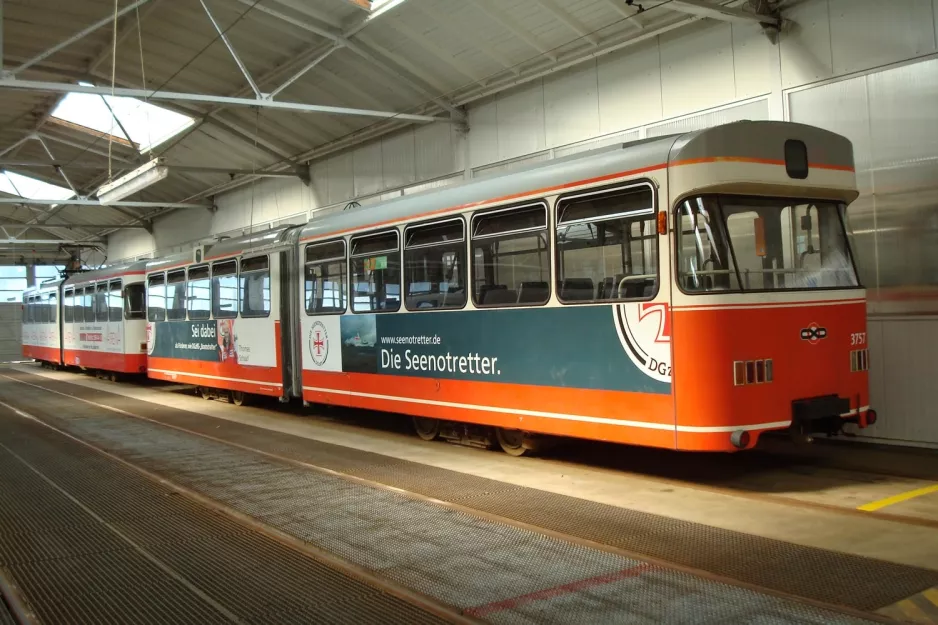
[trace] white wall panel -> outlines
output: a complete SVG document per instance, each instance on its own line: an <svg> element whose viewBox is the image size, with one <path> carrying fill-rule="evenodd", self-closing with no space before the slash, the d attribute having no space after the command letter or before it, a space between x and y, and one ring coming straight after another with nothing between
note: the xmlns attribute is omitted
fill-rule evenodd
<svg viewBox="0 0 938 625"><path fill-rule="evenodd" d="M792 25L780 38L779 47L781 59L781 69L783 88L790 88L812 82L833 77L833 67L830 29L829 8L827 0L816 0L794 6L786 10L786 17L790 19Z"/></svg>
<svg viewBox="0 0 938 625"><path fill-rule="evenodd" d="M319 161L314 162L310 167L311 188L310 190L313 206L323 206L329 204L329 162L327 158Z"/></svg>
<svg viewBox="0 0 938 625"><path fill-rule="evenodd" d="M764 98L735 106L726 107L676 119L649 126L646 131L646 136L651 137L699 130L713 126L743 120L765 120L769 118L769 107L768 100Z"/></svg>
<svg viewBox="0 0 938 625"><path fill-rule="evenodd" d="M833 67L835 75L845 74L907 59L936 51L933 11L931 0L892 0L888 3L877 0L829 0L830 26Z"/></svg>
<svg viewBox="0 0 938 625"><path fill-rule="evenodd" d="M885 404L880 413L883 417L882 422L876 426L873 435L890 439L938 444L938 404L935 400L933 378L938 350L938 319L883 321L883 366L888 373L885 388Z"/></svg>
<svg viewBox="0 0 938 625"><path fill-rule="evenodd" d="M108 236L107 250L109 262L151 254L155 249L155 242L153 236L144 229L128 229L118 231Z"/></svg>
<svg viewBox="0 0 938 625"><path fill-rule="evenodd" d="M382 166L385 188L394 188L413 183L416 179L414 149L414 134L412 129L406 130L381 140Z"/></svg>
<svg viewBox="0 0 938 625"><path fill-rule="evenodd" d="M329 178L328 191L328 200L329 204L347 201L354 197L354 168L353 155L350 151L331 156L328 160L328 174Z"/></svg>
<svg viewBox="0 0 938 625"><path fill-rule="evenodd" d="M866 90L866 76L861 76L799 91L789 94L789 116L792 121L813 125L844 135L853 142L854 154L858 175L858 185L864 194L872 191L872 182L869 174L871 159L871 146L869 113Z"/></svg>
<svg viewBox="0 0 938 625"><path fill-rule="evenodd" d="M554 157L559 158L582 152L616 144L624 143L639 140L640 134L638 130L630 130L601 137L593 140L581 142L555 149L554 152Z"/></svg>
<svg viewBox="0 0 938 625"><path fill-rule="evenodd" d="M688 31L674 31L660 37L662 105L664 117L681 115L736 100L734 65L732 50L732 30L730 24L722 22Z"/></svg>
<svg viewBox="0 0 938 625"><path fill-rule="evenodd" d="M907 165L921 161L938 159L938 112L938 59L903 66L872 74L868 78L870 117L872 121L872 144L874 148L872 164L876 169Z"/></svg>
<svg viewBox="0 0 938 625"><path fill-rule="evenodd" d="M475 168L499 161L498 122L498 116L497 101L494 97L469 108L468 121L470 130L468 136L470 156L469 166Z"/></svg>
<svg viewBox="0 0 938 625"><path fill-rule="evenodd" d="M636 127L662 118L661 76L658 45L655 41L603 57L598 60L598 93L600 124L599 132L604 134Z"/></svg>
<svg viewBox="0 0 938 625"><path fill-rule="evenodd" d="M599 135L599 110L596 62L588 62L544 81L546 145L552 147L568 144Z"/></svg>
<svg viewBox="0 0 938 625"><path fill-rule="evenodd" d="M22 360L22 307L20 303L5 303L0 303L0 362L10 362Z"/></svg>
<svg viewBox="0 0 938 625"><path fill-rule="evenodd" d="M455 154L457 143L454 139L455 132L451 124L443 123L434 123L416 127L414 134L415 142L415 169L417 181L432 179L452 173L456 170L456 158Z"/></svg>
<svg viewBox="0 0 938 625"><path fill-rule="evenodd" d="M499 160L506 160L545 149L546 143L544 124L544 93L541 81L536 81L520 89L500 96L497 101L497 115Z"/></svg>
<svg viewBox="0 0 938 625"><path fill-rule="evenodd" d="M772 64L778 64L777 48L771 43L759 25L741 24L732 24L732 52L735 80L735 99L745 99L769 93L773 88L773 79Z"/></svg>
<svg viewBox="0 0 938 625"><path fill-rule="evenodd" d="M354 197L357 197L374 194L386 187L383 177L383 170L382 147L380 142L373 142L357 148L353 153L354 185Z"/></svg>

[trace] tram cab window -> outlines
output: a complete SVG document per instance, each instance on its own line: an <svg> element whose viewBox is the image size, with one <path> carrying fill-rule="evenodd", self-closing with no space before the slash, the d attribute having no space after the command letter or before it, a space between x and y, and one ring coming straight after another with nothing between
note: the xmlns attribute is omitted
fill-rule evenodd
<svg viewBox="0 0 938 625"><path fill-rule="evenodd" d="M271 292L269 262L267 255L248 259L242 259L240 270L240 293L241 317L265 317L270 314L271 304Z"/></svg>
<svg viewBox="0 0 938 625"><path fill-rule="evenodd" d="M397 229L380 233L351 238L352 308L353 312L384 312L400 310L401 269L399 235Z"/></svg>
<svg viewBox="0 0 938 625"><path fill-rule="evenodd" d="M74 320L74 308L75 300L73 288L64 289L63 306L63 323L72 323Z"/></svg>
<svg viewBox="0 0 938 625"><path fill-rule="evenodd" d="M539 203L477 214L472 219L473 285L473 301L476 306L492 306L541 305L546 303L550 296L550 251L547 221L547 208L545 204Z"/></svg>
<svg viewBox="0 0 938 625"><path fill-rule="evenodd" d="M127 320L141 320L146 319L146 308L145 303L146 297L145 288L142 283L135 283L126 286L124 289L124 318Z"/></svg>
<svg viewBox="0 0 938 625"><path fill-rule="evenodd" d="M147 287L147 317L149 321L154 322L165 321L166 315L166 298L165 275L161 273L148 276Z"/></svg>
<svg viewBox="0 0 938 625"><path fill-rule="evenodd" d="M167 272L166 285L166 314L167 320L186 320L186 274L184 269Z"/></svg>
<svg viewBox="0 0 938 625"><path fill-rule="evenodd" d="M122 319L123 306L122 295L122 284L121 280L111 280L108 286L109 287L107 299L108 307L108 318L109 322L120 322Z"/></svg>
<svg viewBox="0 0 938 625"><path fill-rule="evenodd" d="M678 278L681 288L689 292L805 290L821 288L850 288L859 286L847 240L841 204L827 201L811 202L777 198L730 196L705 196L685 199L678 205Z"/></svg>
<svg viewBox="0 0 938 625"><path fill-rule="evenodd" d="M346 312L346 282L347 270L345 240L308 245L305 250L305 284L304 288L306 313L310 315Z"/></svg>
<svg viewBox="0 0 938 625"><path fill-rule="evenodd" d="M634 300L650 299L656 295L658 288L658 242L653 189L646 183L621 188L590 192L562 198L557 202L556 250L558 267L557 276L558 299L564 303Z"/></svg>
<svg viewBox="0 0 938 625"><path fill-rule="evenodd" d="M211 315L211 284L210 273L208 265L188 268L187 301L188 319L193 320L200 320L209 319Z"/></svg>
<svg viewBox="0 0 938 625"><path fill-rule="evenodd" d="M212 316L217 319L238 317L238 267L236 259L213 263L212 268Z"/></svg>
<svg viewBox="0 0 938 625"><path fill-rule="evenodd" d="M467 302L465 261L466 257L465 236L465 222L461 219L452 219L441 222L405 228L404 267L404 281L405 303L408 310L451 308L463 308Z"/></svg>

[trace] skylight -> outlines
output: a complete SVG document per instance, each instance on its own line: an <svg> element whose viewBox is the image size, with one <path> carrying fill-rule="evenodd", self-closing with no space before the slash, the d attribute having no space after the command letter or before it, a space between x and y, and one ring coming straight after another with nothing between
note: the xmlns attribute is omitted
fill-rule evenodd
<svg viewBox="0 0 938 625"><path fill-rule="evenodd" d="M62 200L72 198L75 194L69 189L10 171L0 171L0 192L29 199Z"/></svg>
<svg viewBox="0 0 938 625"><path fill-rule="evenodd" d="M189 117L135 98L104 96L82 93L71 93L63 98L52 114L52 118L62 120L97 132L112 135L115 139L133 142L142 153L155 147L181 132L193 124L194 120ZM88 86L89 83L79 83Z"/></svg>

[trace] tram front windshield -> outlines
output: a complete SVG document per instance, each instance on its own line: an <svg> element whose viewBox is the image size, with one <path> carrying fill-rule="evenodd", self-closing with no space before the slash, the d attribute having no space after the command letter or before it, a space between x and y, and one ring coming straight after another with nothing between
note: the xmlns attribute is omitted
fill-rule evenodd
<svg viewBox="0 0 938 625"><path fill-rule="evenodd" d="M859 285L844 226L845 204L836 202L714 195L687 198L678 205L678 277L682 289L687 292L711 292L770 291L855 288Z"/></svg>

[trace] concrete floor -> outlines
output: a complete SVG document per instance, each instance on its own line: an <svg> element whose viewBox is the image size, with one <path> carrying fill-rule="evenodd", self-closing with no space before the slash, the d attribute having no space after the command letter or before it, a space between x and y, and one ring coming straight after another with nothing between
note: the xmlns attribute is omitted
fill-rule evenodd
<svg viewBox="0 0 938 625"><path fill-rule="evenodd" d="M779 469L737 479L738 494L687 482L551 458L513 458L503 454L438 443L427 443L403 432L375 427L362 427L334 420L324 413L299 416L265 408L233 406L223 402L208 401L180 392L178 387L115 384L72 373L52 372L28 365L23 370L143 400L330 443L579 498L779 540L908 565L938 570L938 529L856 512L856 507L930 485L924 481L832 469L790 470ZM885 507L879 511L938 521L938 492ZM844 511L797 505L799 500L843 507ZM638 453L632 448L622 446L621 454ZM375 420L394 418L376 414Z"/></svg>

